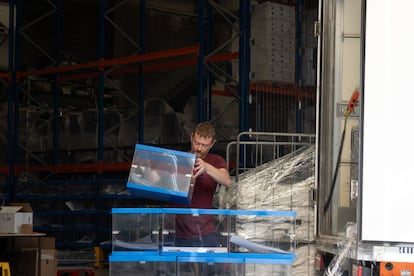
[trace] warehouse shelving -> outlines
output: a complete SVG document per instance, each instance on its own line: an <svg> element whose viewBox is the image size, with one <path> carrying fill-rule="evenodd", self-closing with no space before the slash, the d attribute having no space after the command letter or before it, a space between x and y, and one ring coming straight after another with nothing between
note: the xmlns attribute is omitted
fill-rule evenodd
<svg viewBox="0 0 414 276"><path fill-rule="evenodd" d="M107 184L126 182L134 145L114 145L108 142L111 131L104 128L105 120L105 111L109 109L105 96L112 93L120 94L123 100L129 103L133 111L127 115L136 118L138 133L135 142L144 143L144 91L148 85L144 76L150 73L162 73L188 67L196 68L198 79L203 79L198 84L197 90L199 111L197 120L207 120L220 121L220 115L212 117L212 95L225 95L234 98L229 105L238 105L239 113L238 131L248 131L251 126L252 119L250 97L255 93L285 94L295 99L313 98L313 94L302 87L275 88L273 84L253 85L249 82L250 60L250 23L251 1L239 0L239 14L228 11L214 1L198 1L197 5L199 12L196 16L198 35L197 42L182 47L152 50L146 47L145 34L146 22L145 13L147 1L141 0L134 8L139 11L136 20L138 32L136 41L114 21L114 13L124 5L124 1L116 2L111 8L105 0L93 4L98 6L99 10L95 17L99 20L98 41L98 51L94 52L97 56L86 61L78 61L74 64L62 65L66 61L61 54L63 49L61 28L63 3L59 1L46 1L36 9L40 11L37 18L32 18L23 26L23 17L30 14L22 13L27 3L10 0L11 14L16 13L16 18L11 18L11 25L16 24L16 29L10 29L10 38L15 38L15 45L10 41L10 63L8 72L0 72L0 78L8 96L7 153L7 164L0 164L0 175L5 178L0 187L7 201L29 200L35 205L43 201L65 201L81 196L74 194L67 194L61 197L16 193L24 188L37 190L41 187L61 185L75 186L87 181L94 192L84 194L87 200L96 202L97 209L84 211L72 211L62 206L58 209L48 210L34 209L35 219L48 217L54 219L62 215L66 221L78 216L89 215L96 220L95 226L86 228L67 228L59 226L35 227L39 230L52 234L63 234L67 231L83 233L85 229L98 237L95 243L82 244L84 246L99 245L100 241L105 241L110 231L102 222L108 219L109 211L103 204L109 200L125 200L125 205L146 205L147 201L139 200L130 195L104 194L100 192ZM74 150L66 148L62 145L59 120L65 111L58 107L67 96L75 104L81 104L82 98L63 95L62 90L67 83L91 85L96 96L93 100L96 110L96 147ZM29 89L31 80L47 79L52 89L49 95L50 106L45 106L41 103L29 107L50 113L50 138L52 148L47 152L33 151L22 146L23 142L21 116L24 112L23 99L31 99L36 96ZM228 45L236 38L225 39L213 46L213 29L219 28L213 24L218 17L226 26L235 31L239 40L239 51L228 51ZM54 44L43 49L30 32L32 27L44 21L46 17L53 17L52 21L56 27L49 32ZM23 68L22 61L26 58L23 49L23 39L45 57L51 66L31 69ZM106 45L108 28L131 44L131 52L116 56L108 54L107 48L113 49ZM135 99L119 86L120 78L135 77ZM235 80L227 70L229 63L237 59L240 64L239 78ZM94 156L85 163L75 162L72 158L76 153L89 152ZM69 248L76 245L60 236L57 243L62 248ZM213 79L223 84L224 89L218 90L213 88ZM107 158L107 153L117 155L115 159ZM94 85L86 84L86 80L93 80ZM183 145L170 145L174 147L183 147ZM74 175L81 175L84 179Z"/></svg>
<svg viewBox="0 0 414 276"><path fill-rule="evenodd" d="M97 59L73 64L63 65L65 60L60 54L63 48L60 30L62 26L62 5L60 1L52 2L48 1L39 6L40 13L37 18L31 18L24 23L23 16L26 3L9 1L11 13L16 12L16 18L10 18L11 25L16 24L16 29L11 31L10 38L15 37L15 44L10 43L10 61L9 72L2 73L1 77L9 93L8 101L8 157L7 164L2 165L1 169L5 174L5 194L8 201L30 201L34 208L36 231L43 231L57 238L58 248L86 247L96 245L106 240L110 231L103 222L107 219L109 212L103 205L105 201L116 200L129 200L135 206L146 203L146 200L138 200L131 195L106 194L100 193L105 185L124 182L129 169L128 148L120 148L105 143L104 119L105 107L105 89L115 78L133 74L141 77L139 103L131 103L140 114L139 129L139 142L143 139L142 119L143 109L142 103L144 86L142 75L151 72L170 70L187 66L199 66L200 77L204 78L203 68L205 64L220 63L239 58L239 53L215 52L208 56L204 56L205 51L203 43L192 46L156 51L145 51L141 40L135 52L127 56L113 57L105 56L106 25L114 25L110 13L117 9L122 2L107 9L105 1L99 1L99 36L100 44ZM63 90L66 84L82 83L88 79L92 79L97 83L97 87L91 86L96 94L97 114L97 125L96 148L75 150L66 148L61 138L63 133L59 122L63 111L59 106L66 98L76 106L83 99L64 95ZM31 151L22 139L27 139L23 132L21 121L31 119L28 115L32 110L49 114L48 128L52 130L47 138L51 143L47 151L39 150ZM55 36L54 49L43 49L41 42L37 42L30 29L37 24L42 24L50 15L57 27L50 33ZM53 66L24 70L21 63L24 58L23 48L23 39L44 56ZM72 199L83 200L96 203L95 209L71 211L61 204ZM42 80L51 90L40 96L48 98L49 107L43 104L44 100L36 101L37 94L30 89L34 82ZM89 151L94 157L86 163L74 163L69 159L77 152ZM76 239L69 240L74 233L89 233L97 238L91 243L76 243ZM86 182L92 191L80 194L68 192L67 187L76 187ZM91 225L72 225L69 221L84 216L92 217ZM105 155L109 150L122 155L122 162L106 160ZM205 99L204 85L200 84L200 99ZM47 192L54 189L60 190L61 194L57 195ZM209 111L204 110L199 119L205 119ZM139 19L140 25L145 26L142 12ZM145 7L145 1L140 2L141 12ZM49 205L44 208L37 208L45 202ZM201 35L205 27L199 24ZM144 40L142 36L145 30L141 29L140 39ZM85 180L74 175L85 175ZM111 87L122 95L127 94ZM240 1L244 5L248 5L248 1ZM211 14L207 14L208 20L212 20ZM200 14L201 23L205 16ZM205 1L199 1L200 8ZM43 190L43 194L33 192ZM32 105L26 108L27 101ZM46 224L41 223L46 218Z"/></svg>

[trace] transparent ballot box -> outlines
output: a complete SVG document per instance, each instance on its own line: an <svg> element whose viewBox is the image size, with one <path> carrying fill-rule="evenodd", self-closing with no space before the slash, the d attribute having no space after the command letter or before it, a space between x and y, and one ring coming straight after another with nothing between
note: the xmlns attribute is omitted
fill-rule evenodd
<svg viewBox="0 0 414 276"><path fill-rule="evenodd" d="M131 193L140 197L162 201L178 203L188 205L190 204L192 195L194 182L193 175L193 170L196 157L195 154L145 145L136 144L127 184L127 187Z"/></svg>
<svg viewBox="0 0 414 276"><path fill-rule="evenodd" d="M112 228L112 251L158 251L161 244L160 234L163 233L161 229L163 216L157 209L145 208L143 213L139 213L139 209L113 209L112 220L113 225Z"/></svg>
<svg viewBox="0 0 414 276"><path fill-rule="evenodd" d="M138 252L147 252L164 256L175 256L179 257L196 256L200 257L212 254L216 257L247 258L259 260L261 258L279 259L285 261L292 257L295 251L295 222L296 212L286 211L240 210L173 208L112 208L112 252L119 252L133 251Z"/></svg>
<svg viewBox="0 0 414 276"><path fill-rule="evenodd" d="M237 276L244 275L255 276L259 275L274 276L288 276L292 275L291 263L284 262L280 262L276 259L249 259L241 256L237 257L224 258L218 257L209 256L205 257L177 257L177 275L201 275L205 276L216 275L223 275L227 276L232 275Z"/></svg>
<svg viewBox="0 0 414 276"><path fill-rule="evenodd" d="M286 211L236 210L173 208L112 208L112 215L112 251L109 258L110 275L258 275L291 275L291 266L295 258L295 232L296 212Z"/></svg>
<svg viewBox="0 0 414 276"><path fill-rule="evenodd" d="M280 262L276 259L248 259L243 256L237 257L217 257L213 252L203 257L191 256L186 257L174 256L164 256L154 255L150 253L128 252L114 252L109 258L110 276L121 275L141 275L145 276L160 275L188 275L209 276L213 275L234 276L246 275L257 276L255 275L285 276L292 275L291 263L285 262Z"/></svg>

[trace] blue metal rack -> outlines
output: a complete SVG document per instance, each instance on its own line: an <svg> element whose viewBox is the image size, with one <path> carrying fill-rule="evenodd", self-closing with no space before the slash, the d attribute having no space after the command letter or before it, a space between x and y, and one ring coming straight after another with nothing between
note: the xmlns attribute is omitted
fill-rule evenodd
<svg viewBox="0 0 414 276"><path fill-rule="evenodd" d="M110 214L103 212L102 202L108 199L137 199L133 195L127 196L100 194L99 190L104 183L112 182L116 183L120 180L111 177L111 172L107 172L100 164L104 163L104 155L106 151L104 143L105 134L104 129L104 90L113 67L98 66L97 83L97 138L96 159L98 169L81 172L91 176L90 185L94 187L94 191L85 194L43 195L26 194L18 192L18 188L23 186L30 187L53 185L60 181L61 177L68 178L72 173L76 173L76 168L70 173L60 174L53 170L49 171L40 170L42 174L48 174L47 178L52 180L39 182L29 179L25 182L19 180L17 174L25 172L16 168L22 164L18 157L26 153L26 149L20 147L18 143L20 127L19 122L19 115L21 108L20 96L28 92L24 90L24 85L31 72L21 75L21 63L24 58L22 49L24 39L27 38L52 64L54 68L50 71L38 71L39 76L50 75L55 82L52 86L52 96L53 148L47 160L40 160L40 164L48 167L61 166L62 153L60 149L59 119L60 113L59 107L62 90L60 80L75 72L67 71L63 65L61 71L59 68L62 62L61 53L63 48L61 31L63 2L56 0L45 3L44 10L42 14L27 25L23 25L23 17L29 15L23 13L26 3L22 1L10 1L10 27L16 22L16 29L10 28L9 64L10 72L8 106L8 166L9 176L6 184L8 188L6 199L11 201L22 200L31 202L35 205L42 200L53 202L77 198L97 202L97 210L91 211L96 220L96 226ZM203 25L205 17L211 23L212 19L211 7L205 1L199 0L198 4L200 8L199 21L198 66L200 79L207 79L209 72L204 70L205 58L213 50L205 44L211 44L212 24ZM41 47L30 34L30 27L37 24L51 15L56 25L53 32L54 44L51 53ZM103 60L107 57L106 48L106 33L108 27L113 27L113 21L109 20L112 14L119 6L109 7L107 1L99 0L99 42L98 59ZM135 105L138 111L139 141L143 141L144 95L144 79L143 62L138 62L139 102ZM146 0L141 0L139 5L140 11L138 20L139 38L137 50L138 54L146 54L150 49L145 49L145 30ZM200 98L200 120L211 119L211 103L207 107L206 102L211 96L211 89L208 90L208 95L203 94L207 84L200 80L199 92ZM54 216L58 213L64 215L68 219L81 213L63 209L59 210L41 211L34 209L35 216L44 217ZM39 227L34 229L55 235L59 231L65 232L65 227ZM67 180L67 185L76 185L83 182L79 179L74 178ZM249 1L241 1L241 5L246 6L245 11L249 11ZM210 12L205 15L201 12L207 6ZM85 229L80 225L77 230L82 233ZM209 37L206 42L204 35L207 31ZM14 36L16 40L16 48L14 48L13 41ZM58 239L56 244L69 244L65 242L60 243ZM88 77L88 72L82 72L79 76L83 73ZM103 240L98 238L96 244ZM129 170L124 170L125 176ZM76 232L76 227L71 229ZM17 16L13 17L15 11ZM247 36L242 36L248 40ZM96 231L91 228L91 232Z"/></svg>

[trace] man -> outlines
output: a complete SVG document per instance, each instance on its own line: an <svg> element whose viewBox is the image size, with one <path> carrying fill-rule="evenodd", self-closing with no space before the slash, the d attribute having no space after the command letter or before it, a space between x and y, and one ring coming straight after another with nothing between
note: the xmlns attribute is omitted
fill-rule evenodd
<svg viewBox="0 0 414 276"><path fill-rule="evenodd" d="M191 152L196 155L196 159L193 173L195 180L191 203L189 206L180 206L178 207L205 209L209 209L213 208L213 198L218 184L230 186L232 181L227 168L224 158L219 155L210 153L210 149L214 146L215 140L215 131L213 125L208 122L202 122L197 125L190 138L191 144ZM198 216L186 215L176 215L176 246L220 246L219 240L216 234L216 227L213 215L202 215Z"/></svg>
<svg viewBox="0 0 414 276"><path fill-rule="evenodd" d="M227 187L231 185L231 179L224 158L215 154L209 153L215 142L215 130L211 123L207 122L204 122L197 125L190 138L191 140L191 152L197 155L195 163L194 176L196 179L191 205L194 208L212 208L212 202L214 194L215 193L217 184L225 185Z"/></svg>

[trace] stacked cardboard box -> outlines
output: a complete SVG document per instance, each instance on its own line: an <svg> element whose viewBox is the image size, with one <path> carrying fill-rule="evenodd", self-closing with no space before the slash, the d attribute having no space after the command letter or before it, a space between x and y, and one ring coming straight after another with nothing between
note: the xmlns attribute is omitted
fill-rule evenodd
<svg viewBox="0 0 414 276"><path fill-rule="evenodd" d="M251 81L256 83L265 81L295 83L296 49L296 23L295 10L294 6L290 6L269 2L265 2L254 6L251 16L251 53L250 57L251 77ZM233 76L238 80L239 66L238 61L233 62ZM234 40L232 44L232 50L237 52L239 40Z"/></svg>
<svg viewBox="0 0 414 276"><path fill-rule="evenodd" d="M251 54L252 81L280 81L293 83L295 80L295 42L296 32L295 13L294 6L290 6L269 2L265 2L257 6L252 10L251 23L251 37L252 39Z"/></svg>
<svg viewBox="0 0 414 276"><path fill-rule="evenodd" d="M57 275L57 251L55 248L55 238L49 237L17 237L12 240L10 238L8 246L9 251L13 251L16 252L13 267L13 271L15 275L25 275L38 276L38 265L39 255L38 249L40 249L40 275Z"/></svg>
<svg viewBox="0 0 414 276"><path fill-rule="evenodd" d="M0 233L23 233L28 234L32 233L33 218L33 214L32 209L29 203L11 203L7 206L0 207Z"/></svg>

